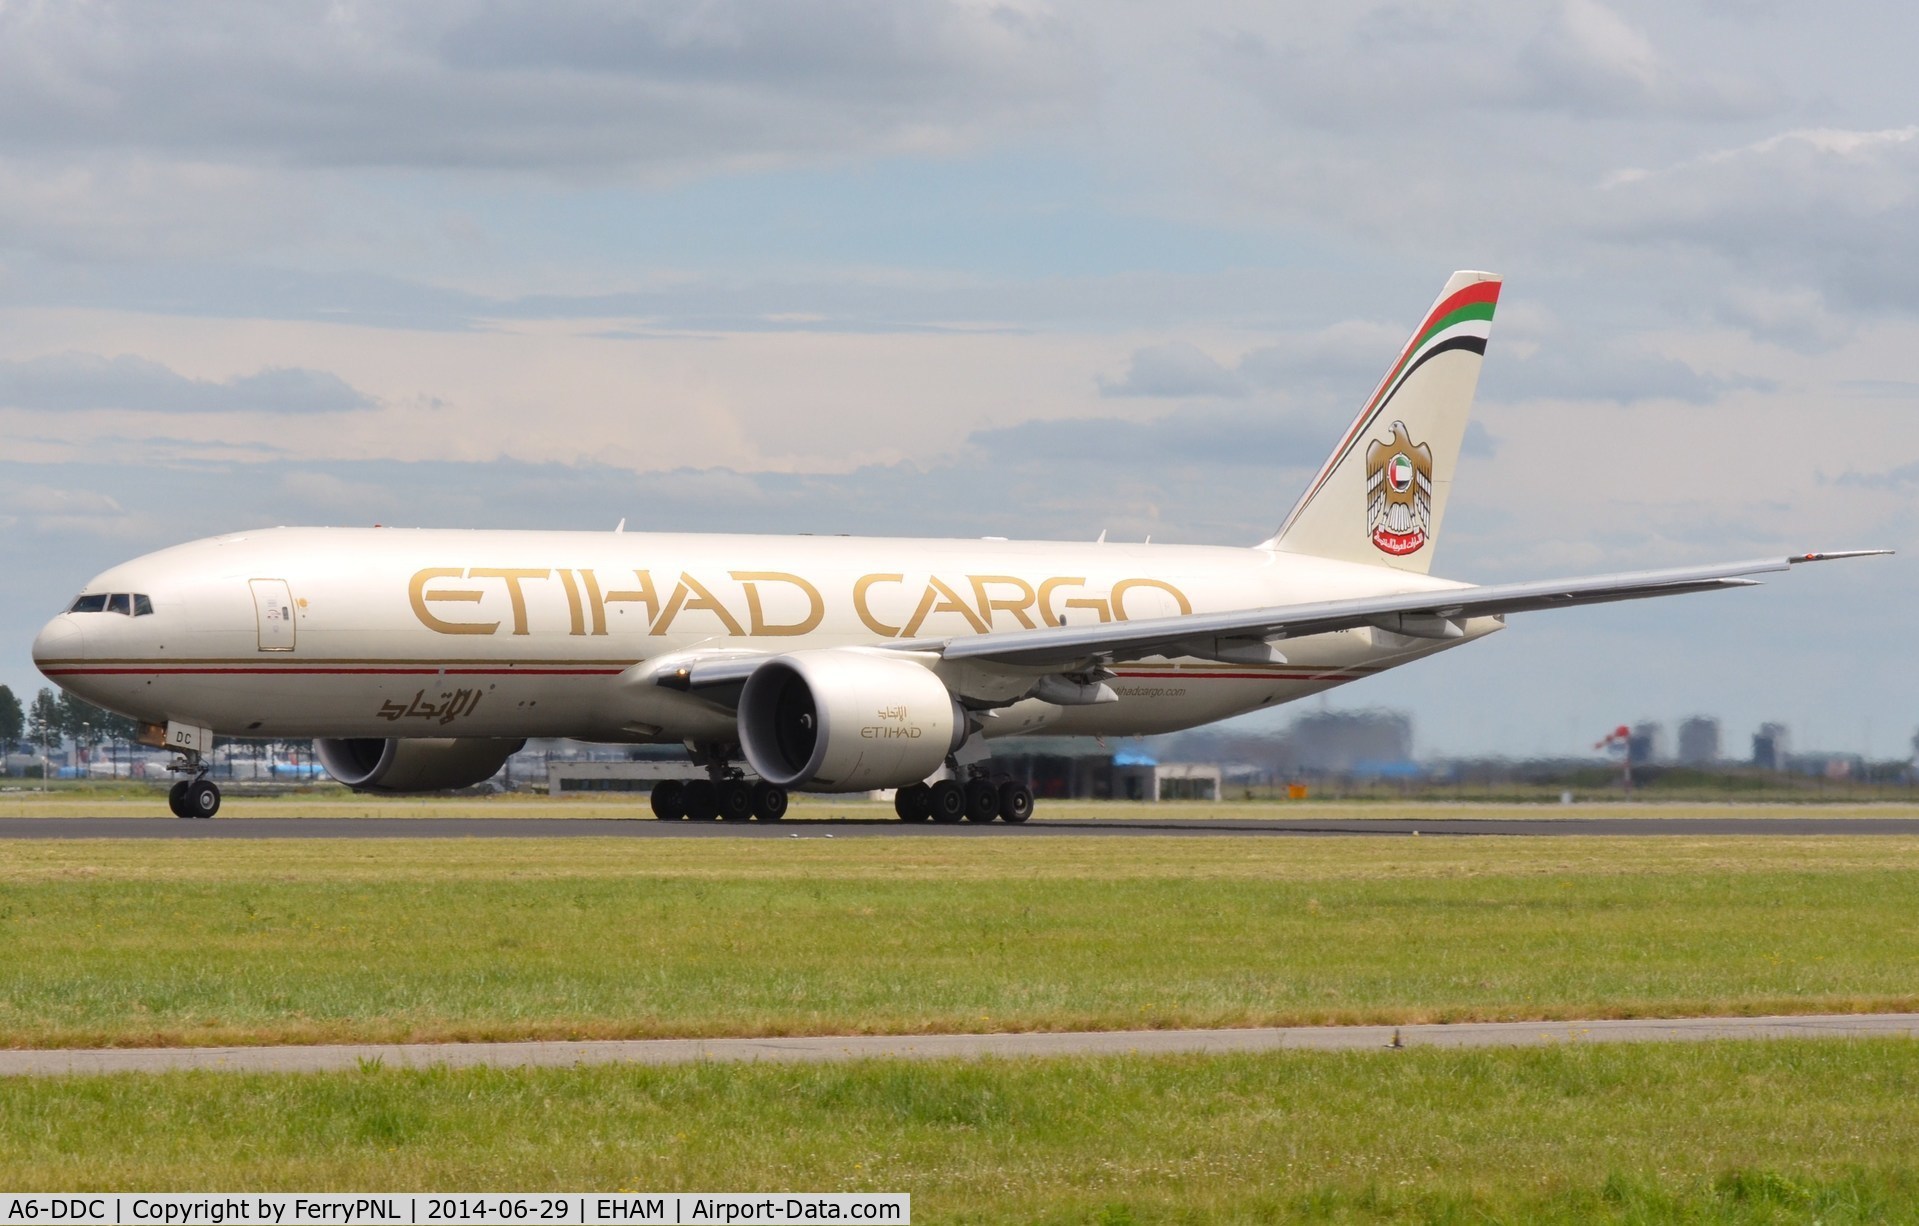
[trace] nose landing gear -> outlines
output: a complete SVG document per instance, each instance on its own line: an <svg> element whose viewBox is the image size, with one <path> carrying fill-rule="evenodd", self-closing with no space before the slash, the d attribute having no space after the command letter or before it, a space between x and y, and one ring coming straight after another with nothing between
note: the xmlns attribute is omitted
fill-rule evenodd
<svg viewBox="0 0 1919 1226"><path fill-rule="evenodd" d="M169 770L182 773L190 773L191 777L178 780L169 790L168 799L169 808L176 817L186 819L211 819L220 809L222 798L219 787L206 777L208 769L198 753L185 753L181 760L170 766Z"/></svg>

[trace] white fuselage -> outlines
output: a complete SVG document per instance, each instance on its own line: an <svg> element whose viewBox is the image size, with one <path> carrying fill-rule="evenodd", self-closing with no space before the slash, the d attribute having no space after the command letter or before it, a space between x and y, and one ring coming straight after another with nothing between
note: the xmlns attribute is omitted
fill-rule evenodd
<svg viewBox="0 0 1919 1226"><path fill-rule="evenodd" d="M732 739L732 710L653 683L660 660L679 652L739 649L763 653L956 637L996 630L1234 610L1462 586L1419 574L1262 549L1046 542L572 532L281 528L204 539L147 555L99 575L85 591L147 596L152 613L72 612L54 618L35 641L35 660L48 676L91 702L153 724L190 723L233 737L569 737L602 742ZM1497 618L1468 620L1463 637L1437 642L1363 628L1281 642L1285 664L1226 664L1194 659L1118 661L1111 669L1119 702L1063 707L1028 698L985 720L984 733L1141 734L1183 729L1321 691L1498 629Z"/></svg>

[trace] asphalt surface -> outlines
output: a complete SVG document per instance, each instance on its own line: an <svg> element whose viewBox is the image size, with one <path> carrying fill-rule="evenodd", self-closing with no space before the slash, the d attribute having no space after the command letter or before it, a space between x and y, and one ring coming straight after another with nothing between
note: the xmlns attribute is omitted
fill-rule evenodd
<svg viewBox="0 0 1919 1226"><path fill-rule="evenodd" d="M1551 819L1423 818L1085 820L1036 818L1024 825L907 823L892 819L799 819L776 823L664 822L651 819L529 818L267 818L221 817L208 820L107 817L0 818L0 839L285 839L636 837L640 838L1010 838L1258 835L1262 836L1699 836L1919 835L1919 818L1730 817L1726 818L1588 817Z"/></svg>
<svg viewBox="0 0 1919 1226"><path fill-rule="evenodd" d="M552 1042L0 1051L0 1076L17 1076L215 1070L242 1072L316 1072L380 1067L564 1067L593 1064L677 1064L695 1062L824 1062L874 1058L911 1059L1264 1052L1283 1050L1504 1047L1631 1042L1690 1042L1730 1039L1919 1037L1919 1013L1889 1014L1489 1023L1094 1032Z"/></svg>

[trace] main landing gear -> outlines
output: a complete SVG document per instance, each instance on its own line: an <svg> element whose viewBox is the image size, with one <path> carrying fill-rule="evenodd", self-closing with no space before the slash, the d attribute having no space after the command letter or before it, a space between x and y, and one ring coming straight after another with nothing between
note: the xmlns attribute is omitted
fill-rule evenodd
<svg viewBox="0 0 1919 1226"><path fill-rule="evenodd" d="M912 822L932 821L949 824L965 821L984 823L999 819L1010 824L1024 823L1033 813L1034 799L1031 789L1024 783L1012 780L997 783L981 774L962 782L945 780L932 784L920 783L897 789L894 808L901 820Z"/></svg>
<svg viewBox="0 0 1919 1226"><path fill-rule="evenodd" d="M222 800L221 791L207 776L208 768L198 753L185 753L181 760L170 766L169 770L191 776L176 781L169 790L168 799L169 808L176 817L186 819L210 819L218 812Z"/></svg>
<svg viewBox="0 0 1919 1226"><path fill-rule="evenodd" d="M742 821L756 818L762 821L777 821L783 818L789 805L786 790L762 781L748 782L743 779L703 780L671 780L657 783L651 794L651 811L659 820Z"/></svg>
<svg viewBox="0 0 1919 1226"><path fill-rule="evenodd" d="M780 821L788 809L787 790L764 781L747 781L741 769L731 766L725 752L705 746L695 753L696 763L703 757L708 779L664 780L655 786L650 796L653 815L660 820L743 821L756 818L763 822Z"/></svg>

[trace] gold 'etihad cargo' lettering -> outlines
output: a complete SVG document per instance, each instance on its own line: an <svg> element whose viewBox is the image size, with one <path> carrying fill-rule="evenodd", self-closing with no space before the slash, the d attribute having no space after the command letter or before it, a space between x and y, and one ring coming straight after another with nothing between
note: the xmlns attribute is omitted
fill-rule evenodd
<svg viewBox="0 0 1919 1226"><path fill-rule="evenodd" d="M477 589L443 589L427 592L426 585L436 578L461 578L465 572L459 568L428 568L417 572L412 578L409 589L411 604L416 616L427 628L443 634L492 634L499 627L499 622L483 623L453 622L440 617L428 609L428 602L479 602L485 594Z"/></svg>
<svg viewBox="0 0 1919 1226"><path fill-rule="evenodd" d="M801 637L818 629L826 619L826 599L817 583L795 573L733 569L721 580L682 572L669 582L642 568L605 575L590 568L430 567L415 572L408 584L409 603L418 621L429 630L448 635L494 635L510 623L509 635L564 634L571 637L702 632L736 638ZM1050 576L1034 580L1010 574L929 575L910 584L904 572L859 575L847 592L853 614L868 631L884 639L1058 625L1091 619L1106 622L1193 612L1190 599L1174 584L1153 577L1123 577L1102 591L1082 576Z"/></svg>

